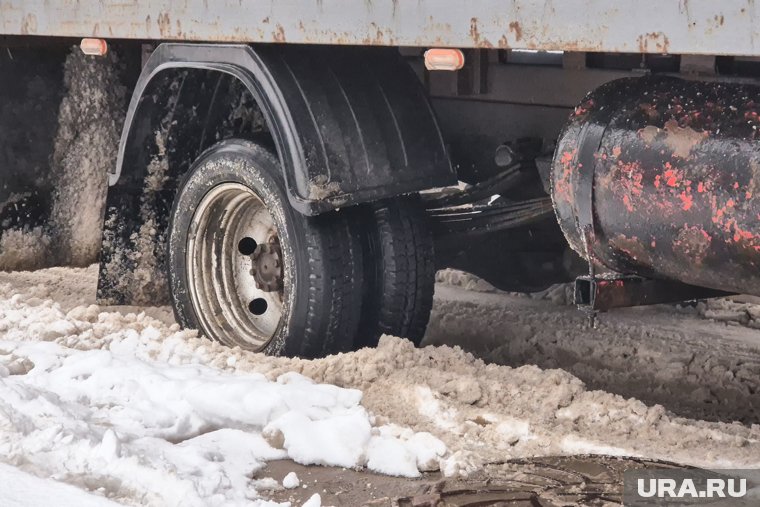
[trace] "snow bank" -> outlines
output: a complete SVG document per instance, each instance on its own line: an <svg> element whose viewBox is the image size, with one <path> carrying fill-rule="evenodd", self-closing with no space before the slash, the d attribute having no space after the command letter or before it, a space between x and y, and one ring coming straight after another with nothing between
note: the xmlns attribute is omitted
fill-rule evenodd
<svg viewBox="0 0 760 507"><path fill-rule="evenodd" d="M458 345L489 362L510 366L534 364L544 369L562 369L581 379L589 390L597 389L640 400L650 406L661 404L674 413L689 419L756 424L760 421L760 406L757 394L760 390L760 331L749 327L754 321L749 319L747 327L738 324L740 318L746 322L748 314L760 315L760 305L714 300L680 308L666 305L621 309L599 315L595 329L589 329L584 314L573 307L555 305L545 301L499 293L477 293L439 284L436 288L436 300L424 344ZM720 321L702 318L700 309L717 310L723 306L722 314L727 320L732 314L737 320Z"/></svg>
<svg viewBox="0 0 760 507"><path fill-rule="evenodd" d="M184 345L197 339L192 332L183 332L144 315L103 312L93 304L64 311L58 303L38 297L45 286L30 287L32 294L14 294L15 289L4 284L0 289L0 454L6 462L18 465L34 473L91 489L104 488L103 494L119 501L141 505L239 505L260 497L249 479L267 460L290 458L299 463L368 468L385 474L419 477L418 461L428 467L432 451L419 446L420 438L432 442L436 460L445 453L445 445L431 436L373 426L371 416L361 404L362 391L313 382L300 374L288 372L272 377L259 373L217 368L203 363L203 346L195 352Z"/></svg>
<svg viewBox="0 0 760 507"><path fill-rule="evenodd" d="M400 439L384 436L382 442L373 436L367 412L360 404L361 391L314 383L296 374L284 374L272 382L260 374L232 374L202 365L171 365L135 359L132 339L113 343L109 350L78 351L55 343L0 341L0 455L38 471L65 480L72 478L86 486L97 483L109 484L107 495L117 498L131 498L142 504L179 505L231 505L258 497L248 484L250 476L268 460L289 457L300 463L355 467L365 465L391 475L419 476L414 449L408 449ZM279 443L265 437L280 429L284 437ZM412 462L393 462L397 454L409 455ZM75 328L58 325L55 332L71 332Z"/></svg>
<svg viewBox="0 0 760 507"><path fill-rule="evenodd" d="M42 479L22 471L17 468L6 465L0 463L0 504L4 507L28 507L50 505L51 499L55 499L55 507L115 507L119 505L105 498L85 492L77 488L48 479Z"/></svg>

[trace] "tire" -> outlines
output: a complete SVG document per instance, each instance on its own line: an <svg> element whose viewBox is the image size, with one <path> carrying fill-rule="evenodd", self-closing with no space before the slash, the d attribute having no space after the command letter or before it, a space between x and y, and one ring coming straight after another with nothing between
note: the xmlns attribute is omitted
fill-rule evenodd
<svg viewBox="0 0 760 507"><path fill-rule="evenodd" d="M168 268L172 303L177 320L185 328L198 329L208 337L229 345L268 354L314 358L351 349L361 312L360 304L363 284L362 246L353 229L349 211L333 212L315 217L304 216L290 207L280 164L272 153L258 144L240 140L226 140L210 148L199 157L180 183L171 214L168 241Z"/></svg>
<svg viewBox="0 0 760 507"><path fill-rule="evenodd" d="M381 335L386 334L409 339L418 346L423 338L432 309L435 275L433 237L424 208L418 195L412 195L387 200L366 207L360 221L364 235L363 239L365 263L365 290L360 328L354 343L355 348L376 346Z"/></svg>

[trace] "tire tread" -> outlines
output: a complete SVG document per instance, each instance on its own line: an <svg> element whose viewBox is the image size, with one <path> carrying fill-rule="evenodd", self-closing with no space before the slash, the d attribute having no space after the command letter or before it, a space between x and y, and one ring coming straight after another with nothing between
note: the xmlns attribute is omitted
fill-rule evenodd
<svg viewBox="0 0 760 507"><path fill-rule="evenodd" d="M356 343L357 347L376 345L380 335L385 334L408 338L418 346L424 335L432 308L435 273L433 237L425 213L418 196L406 196L383 202L372 206L370 218L365 221L368 232L367 264L373 264L372 275L365 282L370 286L365 293L363 317Z"/></svg>

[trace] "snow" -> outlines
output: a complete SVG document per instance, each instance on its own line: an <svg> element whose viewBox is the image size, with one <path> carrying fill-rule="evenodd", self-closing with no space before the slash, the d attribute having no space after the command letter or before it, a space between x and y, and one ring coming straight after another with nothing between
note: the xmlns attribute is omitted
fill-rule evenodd
<svg viewBox="0 0 760 507"><path fill-rule="evenodd" d="M58 507L116 507L118 504L97 495L88 493L75 487L48 479L43 479L24 472L17 468L0 463L0 504L4 507L36 507L46 505L54 505Z"/></svg>
<svg viewBox="0 0 760 507"><path fill-rule="evenodd" d="M368 457L367 466L370 470L389 475L397 475L409 477L418 477L420 474L417 468L417 460L413 452L399 441L391 437L383 436L376 436L371 438L367 451Z"/></svg>
<svg viewBox="0 0 760 507"><path fill-rule="evenodd" d="M357 396L342 396L338 387L325 392L324 386L313 384L285 384L269 381L261 375L232 376L202 365L163 365L133 358L128 341L112 346L111 350L78 351L48 342L29 343L4 341L0 343L0 362L6 369L24 360L34 365L26 374L6 376L0 385L0 429L0 454L15 461L25 457L38 471L53 475L76 475L89 483L106 477L114 485L108 493L116 499L129 496L147 504L176 505L235 505L257 497L257 492L248 487L248 479L266 460L284 458L287 453L270 447L259 432L267 423L297 412L307 413L327 424L358 404ZM329 461L330 449L324 449L322 460Z"/></svg>
<svg viewBox="0 0 760 507"><path fill-rule="evenodd" d="M407 443L413 432L401 438L390 435L374 438L370 414L361 404L362 391L316 382L294 371L270 377L254 371L238 372L202 364L206 342L194 352L182 347L194 333L180 331L176 325L167 326L143 314L103 312L93 305L65 309L48 299L16 293L16 288L6 285L0 287L0 455L9 463L22 463L37 475L50 476L88 488L96 484L106 484L106 496L122 502L144 505L242 505L260 497L249 478L269 460L289 458L299 463L355 467L365 466L391 475L420 476L416 461L429 462L429 451ZM395 464L391 458L401 454L407 458Z"/></svg>
<svg viewBox="0 0 760 507"><path fill-rule="evenodd" d="M513 458L559 454L596 453L647 457L706 467L760 468L760 425L702 420L672 413L664 407L590 388L566 371L529 365L517 367L489 364L455 346L415 348L407 341L384 336L378 347L312 361L269 357L219 345L176 326L168 308L118 308L93 305L97 269L53 269L27 273L0 273L0 459L50 484L43 488L59 486L61 482L127 505L266 505L266 491L280 486L274 480L252 479L268 460L288 458L301 463L365 468L386 474L413 477L439 468L444 476L468 475L484 465ZM466 329L474 347L483 345L478 339L506 340L502 333L522 332L530 346L549 348L552 341L579 343L578 356L563 355L578 364L586 356L603 363L579 336L590 334L574 324L571 309L546 310L549 303L497 294L462 291L438 287L436 312L427 341L442 340ZM724 339L739 330L712 323L699 329L710 348L742 358L734 377L737 382L757 382L758 341L743 330L741 343L730 349ZM649 360L666 361L657 367L663 380L689 382L680 369L664 369L685 351L659 352L638 341L634 355L627 344L617 345L629 355L617 374L625 376ZM643 331L626 323L628 336L606 315L599 326L616 332L615 340L642 339ZM696 324L701 317L685 314L682 322L666 324L673 334ZM525 319L533 311L535 321L511 321L510 310ZM600 336L592 336L594 346L609 351ZM539 323L553 326L547 339ZM643 321L639 312L630 321Z"/></svg>
<svg viewBox="0 0 760 507"><path fill-rule="evenodd" d="M276 418L264 428L265 435L277 434L282 441L282 448L286 450L288 457L299 463L351 467L360 464L370 438L371 426L365 409L358 405L358 403L348 407L333 416L325 419L318 412L328 407L313 407L306 411L291 411ZM313 412L317 419L305 413L309 411Z"/></svg>
<svg viewBox="0 0 760 507"><path fill-rule="evenodd" d="M282 482L282 486L287 489L291 489L296 488L300 485L300 480L295 472L290 472L283 478Z"/></svg>
<svg viewBox="0 0 760 507"><path fill-rule="evenodd" d="M598 454L612 456L622 456L637 457L631 451L623 448L605 445L602 445L579 438L576 436L568 436L562 440L561 445L564 453L571 454Z"/></svg>
<svg viewBox="0 0 760 507"><path fill-rule="evenodd" d="M320 495L315 493L315 494L310 497L303 505L302 507L321 507L321 499Z"/></svg>

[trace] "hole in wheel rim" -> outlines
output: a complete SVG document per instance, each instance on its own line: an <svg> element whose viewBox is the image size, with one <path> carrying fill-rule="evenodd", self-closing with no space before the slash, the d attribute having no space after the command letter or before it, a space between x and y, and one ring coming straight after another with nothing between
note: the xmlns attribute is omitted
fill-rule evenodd
<svg viewBox="0 0 760 507"><path fill-rule="evenodd" d="M256 298L249 303L248 307L250 312L254 315L259 316L264 314L268 308L268 304L266 300L262 298Z"/></svg>
<svg viewBox="0 0 760 507"><path fill-rule="evenodd" d="M238 251L243 255L252 255L255 251L258 245L254 238L248 237L243 237L238 243Z"/></svg>

